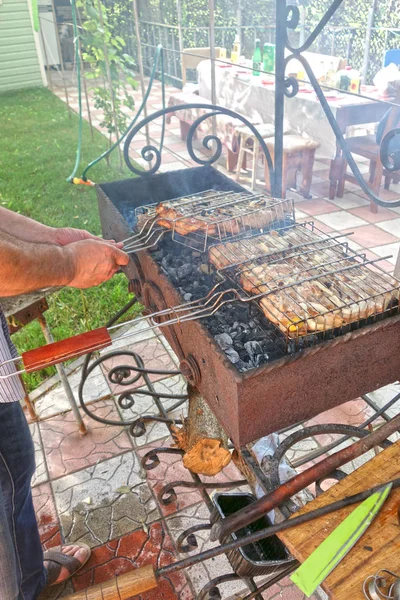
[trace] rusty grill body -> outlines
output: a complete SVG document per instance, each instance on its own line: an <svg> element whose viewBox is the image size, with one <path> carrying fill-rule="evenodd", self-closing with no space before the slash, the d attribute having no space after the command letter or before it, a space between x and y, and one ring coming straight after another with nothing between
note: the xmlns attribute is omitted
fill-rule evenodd
<svg viewBox="0 0 400 600"><path fill-rule="evenodd" d="M162 328L163 332L179 358L182 372L200 391L235 444L241 446L262 436L318 414L326 410L397 380L400 374L400 315L394 314L381 321L371 318L360 328L353 331L342 330L341 335L289 355L284 355L269 363L242 373L230 362L202 322L191 321ZM154 176L105 184L97 187L100 216L104 237L124 240L133 234L127 218L139 207L209 190L247 193L242 187L208 166ZM179 291L166 276L150 251L144 250L133 255L125 272L139 298L151 312L181 305L184 301ZM302 228L304 240L300 241L295 258L296 263L307 260L307 252L322 251L322 260L334 263L337 259L330 255L339 243L333 239L313 247L308 230ZM235 269L230 266L220 272L237 283ZM349 258L344 258L342 268L351 270L363 268L348 262ZM381 296L388 288L377 287L375 297ZM314 271L308 271L310 278L316 278L319 270L317 266ZM351 294L352 304L357 299ZM248 259L254 260L254 256L249 254ZM279 252L279 248L274 248L272 252Z"/></svg>

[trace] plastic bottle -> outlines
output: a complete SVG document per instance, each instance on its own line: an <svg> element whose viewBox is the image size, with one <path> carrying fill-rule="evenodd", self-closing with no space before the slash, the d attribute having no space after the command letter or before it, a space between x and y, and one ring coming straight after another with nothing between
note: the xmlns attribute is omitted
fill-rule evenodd
<svg viewBox="0 0 400 600"><path fill-rule="evenodd" d="M327 85L332 86L330 87L335 87L336 83L336 74L333 61L331 63L329 69L327 73L326 80Z"/></svg>
<svg viewBox="0 0 400 600"><path fill-rule="evenodd" d="M344 69L342 69L337 72L336 77L336 87L344 91L349 91L351 82L352 69L351 66L348 66Z"/></svg>
<svg viewBox="0 0 400 600"><path fill-rule="evenodd" d="M238 65L241 54L241 44L239 35L236 35L231 54L231 62Z"/></svg>
<svg viewBox="0 0 400 600"><path fill-rule="evenodd" d="M255 76L259 76L260 75L260 71L262 64L262 56L260 43L260 39L256 39L255 44L255 49L253 55L253 70L252 74Z"/></svg>
<svg viewBox="0 0 400 600"><path fill-rule="evenodd" d="M275 44L265 43L263 47L263 70L272 74L275 70Z"/></svg>

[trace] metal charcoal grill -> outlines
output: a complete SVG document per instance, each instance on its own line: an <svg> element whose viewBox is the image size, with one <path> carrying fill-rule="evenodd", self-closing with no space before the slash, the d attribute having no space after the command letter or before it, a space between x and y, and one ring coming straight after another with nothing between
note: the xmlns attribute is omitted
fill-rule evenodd
<svg viewBox="0 0 400 600"><path fill-rule="evenodd" d="M123 241L126 252L136 252L156 246L163 236L169 232L173 241L186 245L203 253L210 243L214 243L239 235L245 235L255 230L282 226L289 221L294 223L294 202L271 199L261 194L251 194L247 192L227 192L208 190L207 191L179 198L172 201L136 208L135 213L136 228L139 232Z"/></svg>
<svg viewBox="0 0 400 600"><path fill-rule="evenodd" d="M200 391L235 444L241 446L262 436L302 420L310 418L323 411L397 380L400 374L397 356L400 350L400 317L392 306L388 312L389 318L378 321L378 316L373 316L370 321L354 325L355 330L330 339L327 333L321 343L286 356L281 352L276 354L273 361L242 373L230 362L206 327L207 320L176 321L174 325L163 327L163 331L179 358L181 371ZM246 192L231 180L208 166L97 186L100 216L105 237L121 240L128 238L134 223L135 209L152 201L156 203L181 197L183 192L188 195L206 191L210 188L223 191ZM154 251L144 250L133 255L126 272L132 287L150 312L167 311L159 318L166 321L171 315L170 308L184 304L180 291L168 278L158 262ZM304 256L314 248L308 245L316 240L311 226L295 226L300 235L298 246ZM326 249L344 246L337 236L330 238L321 234L316 247ZM273 327L277 341L286 339L282 332ZM184 246L173 243L174 253L184 252ZM243 244L255 243L256 238L245 237ZM232 289L243 296L236 283ZM303 336L299 336L299 347L303 348ZM228 307L226 319L233 318ZM248 297L250 306L257 299ZM247 249L247 257L252 258Z"/></svg>

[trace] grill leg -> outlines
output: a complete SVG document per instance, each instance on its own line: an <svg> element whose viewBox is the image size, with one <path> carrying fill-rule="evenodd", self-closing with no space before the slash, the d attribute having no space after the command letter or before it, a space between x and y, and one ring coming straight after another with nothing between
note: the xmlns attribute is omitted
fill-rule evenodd
<svg viewBox="0 0 400 600"><path fill-rule="evenodd" d="M73 413L76 421L79 426L79 432L84 435L88 432L87 431L74 396L65 371L63 364L57 364L56 368L65 392L70 404ZM37 318L47 343L53 343L54 340L43 314L37 316Z"/></svg>

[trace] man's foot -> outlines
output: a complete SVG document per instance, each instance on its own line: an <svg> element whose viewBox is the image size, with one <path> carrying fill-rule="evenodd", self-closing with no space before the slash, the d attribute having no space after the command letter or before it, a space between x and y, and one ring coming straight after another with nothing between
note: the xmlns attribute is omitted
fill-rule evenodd
<svg viewBox="0 0 400 600"><path fill-rule="evenodd" d="M91 554L90 548L84 544L78 545L65 545L52 548L44 552L44 565L47 571L48 580L46 585L50 586L58 584L69 578L80 570L89 559Z"/></svg>

